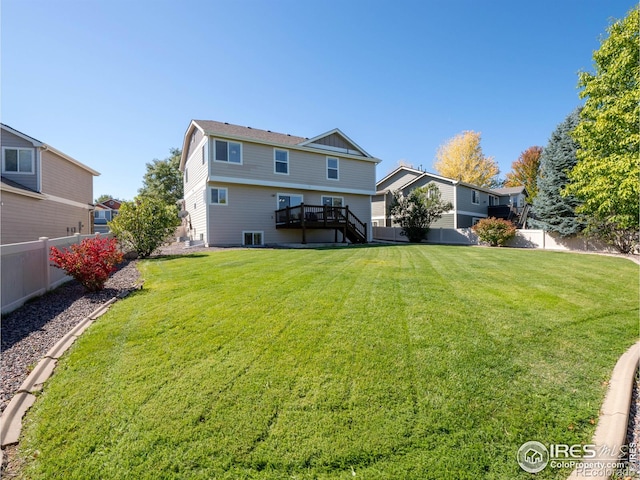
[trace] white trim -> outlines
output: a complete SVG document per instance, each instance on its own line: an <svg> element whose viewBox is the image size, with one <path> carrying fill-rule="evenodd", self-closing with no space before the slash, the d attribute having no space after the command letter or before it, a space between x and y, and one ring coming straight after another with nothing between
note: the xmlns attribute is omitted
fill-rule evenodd
<svg viewBox="0 0 640 480"><path fill-rule="evenodd" d="M339 168L340 163L340 159L337 157L326 156L326 179L328 180L335 181L339 181L340 177ZM329 175L329 162L330 158L332 160L336 160L336 168L335 168L337 176L336 178L330 178ZM335 170L332 167L331 170Z"/></svg>
<svg viewBox="0 0 640 480"><path fill-rule="evenodd" d="M454 229L458 229L458 217L456 212L457 210L457 203L458 189L458 185L454 183L453 188L454 190L453 195L454 193L453 197L454 223Z"/></svg>
<svg viewBox="0 0 640 480"><path fill-rule="evenodd" d="M2 146L2 173L6 173L12 175L36 175L36 149L32 147L20 147ZM31 151L31 172L23 172L19 171L20 161L20 151ZM6 170L6 150L16 150L16 162L17 171L10 171Z"/></svg>
<svg viewBox="0 0 640 480"><path fill-rule="evenodd" d="M228 189L227 187L214 186L210 185L207 189L207 204L209 205L220 206L228 206L229 202L229 198ZM220 190L224 190L225 192L225 203L214 203L210 200L212 200L211 196L211 192L213 189Z"/></svg>
<svg viewBox="0 0 640 480"><path fill-rule="evenodd" d="M213 162L218 163L222 163L232 165L243 165L243 146L242 142L214 137L213 138ZM216 148L215 141L226 142L227 144L227 160L216 160ZM240 145L240 162L235 162L229 161L229 143L234 143Z"/></svg>
<svg viewBox="0 0 640 480"><path fill-rule="evenodd" d="M288 176L290 173L289 150L275 147L273 148L274 168L274 174ZM276 164L279 162L280 163L284 163L286 162L278 161L276 158L276 152L279 152L277 151L284 152L285 152L287 157L286 160L287 171L286 172L278 172L276 168Z"/></svg>
<svg viewBox="0 0 640 480"><path fill-rule="evenodd" d="M45 144L41 147L43 151L50 151L55 154L59 156L73 164L89 172L94 176L99 176L101 175L98 171L94 170L73 158L66 154L49 145Z"/></svg>
<svg viewBox="0 0 640 480"><path fill-rule="evenodd" d="M329 185L317 185L290 183L278 181L262 180L232 177L218 176L209 176L209 182L237 184L283 188L298 190L303 190L324 191L336 193L372 195L376 195L376 192L372 190L365 190L336 187L332 187Z"/></svg>
<svg viewBox="0 0 640 480"><path fill-rule="evenodd" d="M42 147L44 144L38 140L25 134L10 127L2 123L1 128L12 134L21 138L29 142L35 147Z"/></svg>
<svg viewBox="0 0 640 480"><path fill-rule="evenodd" d="M264 231L247 230L243 230L242 233L242 240L241 244L244 246L257 246L255 245L263 246L265 245L264 236ZM252 243L251 245L247 245L244 240L245 234L249 234L248 233L253 235L254 234L260 234L261 236L261 242L260 244L256 244ZM253 241L253 236L252 239Z"/></svg>
<svg viewBox="0 0 640 480"><path fill-rule="evenodd" d="M0 190L33 198L42 200L46 200L46 196L42 194L37 192L29 191L1 183L0 184Z"/></svg>
<svg viewBox="0 0 640 480"><path fill-rule="evenodd" d="M52 195L45 193L42 194L47 198L44 199L59 203L89 210L94 210L94 206L92 204L84 203L79 202L60 197Z"/></svg>
<svg viewBox="0 0 640 480"><path fill-rule="evenodd" d="M483 213L467 211L458 211L457 214L462 215L481 218L485 218L489 215Z"/></svg>
<svg viewBox="0 0 640 480"><path fill-rule="evenodd" d="M360 153L369 158L374 158L369 154L339 129L335 127L334 129L305 141L298 145L307 146L311 144L315 144L315 148L319 148L322 149L327 147L332 150L339 147L333 147L322 145L318 145L314 143L319 140L334 134L337 134L343 137L343 139L352 144ZM340 148L336 151L344 152L345 149L340 149Z"/></svg>

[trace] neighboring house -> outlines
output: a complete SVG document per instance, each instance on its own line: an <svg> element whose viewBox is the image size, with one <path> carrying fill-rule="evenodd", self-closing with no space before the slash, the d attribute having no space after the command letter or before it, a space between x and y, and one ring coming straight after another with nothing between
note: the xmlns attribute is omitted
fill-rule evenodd
<svg viewBox="0 0 640 480"><path fill-rule="evenodd" d="M94 217L94 232L101 233L108 233L109 229L107 223L112 220L116 216L121 205L120 201L111 198L103 202L97 203L95 204Z"/></svg>
<svg viewBox="0 0 640 480"><path fill-rule="evenodd" d="M374 226L393 226L389 211L394 191L400 190L404 196L412 190L432 183L438 186L443 201L448 201L453 205L453 209L444 213L442 217L430 226L437 228L464 228L471 227L481 219L491 216L499 218L507 218L519 224L521 218L526 217L526 213L516 208L520 199L526 197L526 191L523 186L505 189L491 189L448 178L408 167L401 166L376 183L376 193L372 198L372 221Z"/></svg>
<svg viewBox="0 0 640 480"><path fill-rule="evenodd" d="M0 142L2 154L0 193L0 243L5 244L32 241L44 236L52 238L62 237L77 233L91 233L93 222L93 177L99 173L69 156L46 144L6 125L0 123L1 129Z"/></svg>
<svg viewBox="0 0 640 480"><path fill-rule="evenodd" d="M193 120L186 131L180 168L184 176L184 216L191 240L209 245L258 245L292 243L349 241L355 244L371 240L371 197L375 192L375 167L381 160L374 158L337 128L311 139L213 121Z"/></svg>

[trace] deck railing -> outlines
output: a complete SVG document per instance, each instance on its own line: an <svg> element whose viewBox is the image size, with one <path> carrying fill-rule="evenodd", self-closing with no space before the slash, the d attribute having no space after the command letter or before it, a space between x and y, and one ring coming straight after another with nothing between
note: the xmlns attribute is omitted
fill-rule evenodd
<svg viewBox="0 0 640 480"><path fill-rule="evenodd" d="M324 205L307 205L303 203L297 206L287 207L282 209L276 210L276 225L280 227L337 228L345 226L353 231L359 236L366 241L367 237L367 226L361 220L350 211L348 206L343 207Z"/></svg>

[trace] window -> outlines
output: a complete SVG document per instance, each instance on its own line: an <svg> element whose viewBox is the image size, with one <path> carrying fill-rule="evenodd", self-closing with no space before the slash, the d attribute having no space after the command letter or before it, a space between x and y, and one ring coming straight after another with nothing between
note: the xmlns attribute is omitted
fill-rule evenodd
<svg viewBox="0 0 640 480"><path fill-rule="evenodd" d="M106 211L104 210L95 210L94 213L94 218L97 219L106 219Z"/></svg>
<svg viewBox="0 0 640 480"><path fill-rule="evenodd" d="M289 175L289 168L288 151L284 150L274 149L274 173Z"/></svg>
<svg viewBox="0 0 640 480"><path fill-rule="evenodd" d="M343 205L343 197L322 196L322 205L327 206L331 206L342 207Z"/></svg>
<svg viewBox="0 0 640 480"><path fill-rule="evenodd" d="M263 232L259 231L243 231L243 245L248 246L252 246L263 245Z"/></svg>
<svg viewBox="0 0 640 480"><path fill-rule="evenodd" d="M220 188L216 187L210 189L210 203L214 205L227 205L228 199L228 193L227 188Z"/></svg>
<svg viewBox="0 0 640 480"><path fill-rule="evenodd" d="M472 203L475 204L479 204L480 202L480 196L478 191L474 190L472 190Z"/></svg>
<svg viewBox="0 0 640 480"><path fill-rule="evenodd" d="M338 180L339 178L339 170L338 159L336 158L327 157L327 179Z"/></svg>
<svg viewBox="0 0 640 480"><path fill-rule="evenodd" d="M202 161L202 165L206 164L205 163L205 158L206 160L205 154L206 150L204 144L201 149Z"/></svg>
<svg viewBox="0 0 640 480"><path fill-rule="evenodd" d="M303 201L303 196L295 194L277 194L278 201L278 205L277 209L283 209L283 208L299 206Z"/></svg>
<svg viewBox="0 0 640 480"><path fill-rule="evenodd" d="M472 218L472 226L476 225L480 220L482 220L481 218L473 217Z"/></svg>
<svg viewBox="0 0 640 480"><path fill-rule="evenodd" d="M489 195L489 206L496 206L499 204L498 197L493 195Z"/></svg>
<svg viewBox="0 0 640 480"><path fill-rule="evenodd" d="M215 140L214 161L242 164L242 144L236 142Z"/></svg>
<svg viewBox="0 0 640 480"><path fill-rule="evenodd" d="M34 150L29 148L7 148L3 148L3 155L2 172L13 173L30 174L34 173Z"/></svg>
<svg viewBox="0 0 640 480"><path fill-rule="evenodd" d="M185 183L188 183L188 169L185 169Z"/></svg>

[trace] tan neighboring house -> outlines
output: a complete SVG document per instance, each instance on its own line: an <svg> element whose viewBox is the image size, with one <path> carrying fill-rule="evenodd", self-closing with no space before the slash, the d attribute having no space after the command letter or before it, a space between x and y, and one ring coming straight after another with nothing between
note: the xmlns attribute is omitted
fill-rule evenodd
<svg viewBox="0 0 640 480"><path fill-rule="evenodd" d="M92 233L93 219L93 177L99 173L60 151L42 142L4 124L0 124L1 128L0 140L2 160L0 190L0 244L6 244L33 241L41 237L57 238L71 235L75 233Z"/></svg>
<svg viewBox="0 0 640 480"><path fill-rule="evenodd" d="M312 138L306 138L214 121L192 120L185 134L180 168L184 176L184 224L192 241L210 245L263 245L288 243L335 242L365 243L371 239L371 195L375 194L375 169L380 160L369 154L337 128Z"/></svg>

